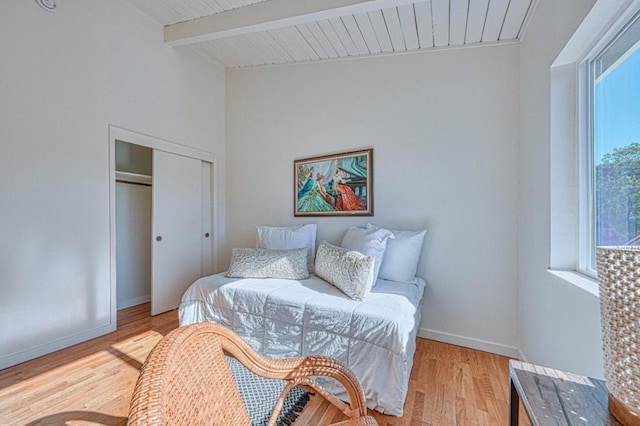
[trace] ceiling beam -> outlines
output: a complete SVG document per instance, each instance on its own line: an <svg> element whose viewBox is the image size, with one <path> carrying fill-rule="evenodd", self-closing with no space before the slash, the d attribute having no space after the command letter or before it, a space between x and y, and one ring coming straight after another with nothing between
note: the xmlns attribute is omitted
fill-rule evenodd
<svg viewBox="0 0 640 426"><path fill-rule="evenodd" d="M166 45L177 46L225 38L238 35L258 32L291 26L313 21L332 18L406 4L412 3L417 0L268 0L243 7L174 24L165 26L164 31L164 38Z"/></svg>

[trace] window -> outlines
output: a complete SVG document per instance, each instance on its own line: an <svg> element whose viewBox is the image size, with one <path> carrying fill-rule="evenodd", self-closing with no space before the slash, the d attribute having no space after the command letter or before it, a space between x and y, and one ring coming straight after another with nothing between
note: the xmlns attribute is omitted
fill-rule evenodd
<svg viewBox="0 0 640 426"><path fill-rule="evenodd" d="M587 169L580 174L588 180L581 191L583 211L581 215L580 266L581 271L595 276L596 265L595 248L599 246L620 245L640 245L640 22L639 15L634 15L603 47L599 47L584 63L583 69L587 82L586 136L584 140L582 167Z"/></svg>

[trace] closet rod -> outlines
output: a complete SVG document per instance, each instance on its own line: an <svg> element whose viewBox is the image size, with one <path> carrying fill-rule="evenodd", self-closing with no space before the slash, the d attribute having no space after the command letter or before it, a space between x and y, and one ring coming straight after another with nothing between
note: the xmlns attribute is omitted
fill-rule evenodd
<svg viewBox="0 0 640 426"><path fill-rule="evenodd" d="M124 180L120 179L116 179L115 182L118 183L128 184L135 185L150 187L152 187L152 185L150 184L138 182Z"/></svg>

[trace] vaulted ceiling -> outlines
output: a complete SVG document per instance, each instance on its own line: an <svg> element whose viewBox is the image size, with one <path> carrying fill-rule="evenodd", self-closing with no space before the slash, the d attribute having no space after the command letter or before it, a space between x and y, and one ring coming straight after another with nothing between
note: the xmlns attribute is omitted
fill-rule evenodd
<svg viewBox="0 0 640 426"><path fill-rule="evenodd" d="M231 68L300 62L434 49L440 48L517 41L521 36L534 6L535 0L286 0L127 0L164 26L164 42L175 47L190 45Z"/></svg>

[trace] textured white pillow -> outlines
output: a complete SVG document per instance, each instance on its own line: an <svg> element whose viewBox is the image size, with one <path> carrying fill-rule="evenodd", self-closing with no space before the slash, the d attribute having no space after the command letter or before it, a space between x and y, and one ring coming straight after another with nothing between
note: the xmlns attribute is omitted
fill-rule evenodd
<svg viewBox="0 0 640 426"><path fill-rule="evenodd" d="M383 260L388 239L393 237L393 233L385 229L369 229L352 226L346 232L342 240L341 247L352 250L355 250L367 256L374 256L375 260L373 283L374 286Z"/></svg>
<svg viewBox="0 0 640 426"><path fill-rule="evenodd" d="M386 280L390 280L400 282L414 282L426 232L426 230L411 231L405 230L388 230L393 233L395 238L388 240L384 257L379 272L379 277ZM368 223L366 229L375 230L379 230L384 229Z"/></svg>
<svg viewBox="0 0 640 426"><path fill-rule="evenodd" d="M226 276L232 278L269 278L296 279L305 279L309 277L309 273L307 267L307 252L306 248L302 248L291 250L274 250L258 248L234 248L232 252L232 258L230 266Z"/></svg>
<svg viewBox="0 0 640 426"><path fill-rule="evenodd" d="M358 301L362 301L367 298L373 285L373 273L375 260L373 256L367 256L357 251L349 250L329 244L323 240L318 247L315 265L315 274L338 288L351 298Z"/></svg>
<svg viewBox="0 0 640 426"><path fill-rule="evenodd" d="M259 248L263 248L279 250L288 250L300 248L307 248L307 265L309 273L313 271L313 264L315 256L317 224L308 224L297 226L281 227L261 226L257 228L257 244Z"/></svg>

